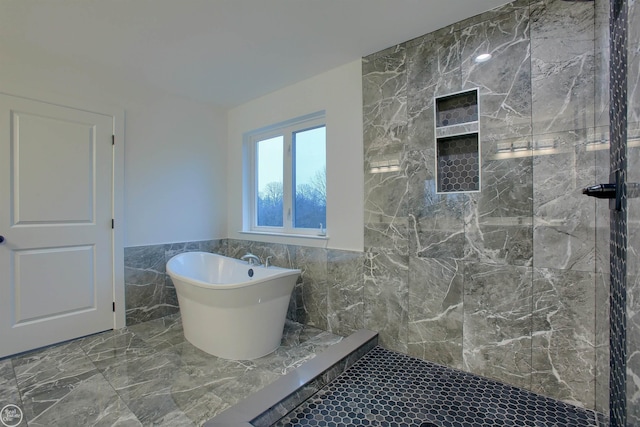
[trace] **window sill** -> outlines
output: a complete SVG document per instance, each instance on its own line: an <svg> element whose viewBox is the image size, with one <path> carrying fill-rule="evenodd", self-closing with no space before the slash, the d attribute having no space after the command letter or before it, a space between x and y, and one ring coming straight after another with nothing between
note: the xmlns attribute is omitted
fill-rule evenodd
<svg viewBox="0 0 640 427"><path fill-rule="evenodd" d="M319 240L325 240L325 241L329 240L329 236L327 235L300 234L291 234L271 232L249 231L239 231L238 233L242 234L262 236L270 236L286 238L306 239Z"/></svg>
<svg viewBox="0 0 640 427"><path fill-rule="evenodd" d="M290 245L323 248L327 248L329 244L329 236L324 236L308 234L289 234L270 231L271 232L255 231L245 231L247 230L237 232L236 237L243 240L250 240L264 243Z"/></svg>

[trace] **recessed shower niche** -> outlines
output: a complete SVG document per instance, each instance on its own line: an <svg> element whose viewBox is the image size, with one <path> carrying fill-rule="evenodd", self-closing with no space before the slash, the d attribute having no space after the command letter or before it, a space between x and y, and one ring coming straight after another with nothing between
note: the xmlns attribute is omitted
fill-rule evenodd
<svg viewBox="0 0 640 427"><path fill-rule="evenodd" d="M435 98L436 170L437 193L476 192L480 190L480 162L478 89L466 91Z"/></svg>

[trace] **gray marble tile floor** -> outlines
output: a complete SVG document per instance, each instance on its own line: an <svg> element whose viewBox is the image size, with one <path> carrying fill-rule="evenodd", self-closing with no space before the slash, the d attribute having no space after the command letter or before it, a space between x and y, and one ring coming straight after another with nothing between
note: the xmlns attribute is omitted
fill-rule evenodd
<svg viewBox="0 0 640 427"><path fill-rule="evenodd" d="M281 346L272 354L250 361L233 361L217 358L201 351L185 340L179 314L113 331L109 331L12 357L0 360L0 406L11 404L19 407L25 416L19 426L190 426L199 425L295 368L330 346L340 341L342 337L311 327L287 321Z"/></svg>

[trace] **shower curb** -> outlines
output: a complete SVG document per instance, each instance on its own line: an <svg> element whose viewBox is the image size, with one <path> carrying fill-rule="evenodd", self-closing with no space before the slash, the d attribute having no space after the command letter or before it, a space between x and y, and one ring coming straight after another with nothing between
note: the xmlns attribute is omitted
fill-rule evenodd
<svg viewBox="0 0 640 427"><path fill-rule="evenodd" d="M378 344L378 333L363 329L350 335L292 371L206 422L203 427L228 427L232 425L239 427L267 427L276 422L326 385L347 369Z"/></svg>

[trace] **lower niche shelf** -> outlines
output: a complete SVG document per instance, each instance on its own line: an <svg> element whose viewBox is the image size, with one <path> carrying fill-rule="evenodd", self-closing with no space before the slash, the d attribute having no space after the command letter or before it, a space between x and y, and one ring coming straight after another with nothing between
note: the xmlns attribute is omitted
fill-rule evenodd
<svg viewBox="0 0 640 427"><path fill-rule="evenodd" d="M456 136L441 138L437 138L437 193L465 192L475 192L480 190L480 161L478 138L478 132Z"/></svg>

